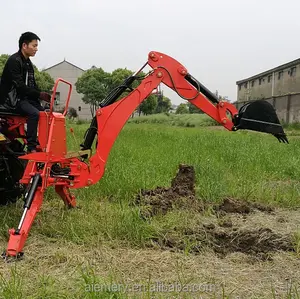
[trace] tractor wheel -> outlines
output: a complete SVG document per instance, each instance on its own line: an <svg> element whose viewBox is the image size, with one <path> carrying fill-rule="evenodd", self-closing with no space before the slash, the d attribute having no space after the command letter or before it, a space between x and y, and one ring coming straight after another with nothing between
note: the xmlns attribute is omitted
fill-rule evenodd
<svg viewBox="0 0 300 299"><path fill-rule="evenodd" d="M23 186L19 182L23 175L27 162L28 161L19 159L17 155L10 151L5 151L0 153L0 205L5 205L16 202L22 194L24 190ZM21 149L17 143L13 145L14 147L14 151L17 147L19 151Z"/></svg>

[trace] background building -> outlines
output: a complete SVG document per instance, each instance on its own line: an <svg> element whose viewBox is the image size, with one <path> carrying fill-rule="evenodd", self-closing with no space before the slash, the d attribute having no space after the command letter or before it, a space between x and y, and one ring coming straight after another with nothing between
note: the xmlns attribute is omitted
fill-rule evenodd
<svg viewBox="0 0 300 299"><path fill-rule="evenodd" d="M69 106L75 108L78 114L79 119L85 120L89 120L92 118L89 105L84 103L82 100L83 95L77 93L76 89L75 84L80 76L84 73L84 70L69 62L65 60L48 68L43 71L47 72L54 80L61 78L71 83L72 83L72 92L70 101ZM67 98L68 92L68 85L63 83L59 83L56 96L55 110L58 110L64 107Z"/></svg>
<svg viewBox="0 0 300 299"><path fill-rule="evenodd" d="M282 122L290 123L295 122L300 122L300 59L298 59L293 61L283 64L274 68L242 80L237 81L237 100L236 105L238 109L246 102L258 99L264 99L270 102L276 110L277 113Z"/></svg>
<svg viewBox="0 0 300 299"><path fill-rule="evenodd" d="M238 88L237 95L238 93L237 101L248 101L256 99L265 98L270 98L270 97L283 95L291 93L296 93L300 92L300 59L298 59L285 64L284 64L272 69L266 71L245 79L236 82Z"/></svg>

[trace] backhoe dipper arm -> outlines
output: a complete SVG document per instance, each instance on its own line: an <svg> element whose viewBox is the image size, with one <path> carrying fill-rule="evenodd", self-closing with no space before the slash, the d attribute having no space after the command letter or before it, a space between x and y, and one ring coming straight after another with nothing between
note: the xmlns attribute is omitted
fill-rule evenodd
<svg viewBox="0 0 300 299"><path fill-rule="evenodd" d="M184 99L189 101L229 130L234 130L234 126L232 120L227 117L226 113L229 112L233 118L237 112L236 108L228 102L219 102L215 95L196 80L188 73L187 69L174 59L164 54L157 52L150 52L148 56L148 62L138 71L133 75L125 80L124 84L119 87L115 90L101 103L101 107L96 111L96 115L86 133L84 141L81 146L83 151L91 149L94 139L98 134L97 141L97 148L96 152L89 160L89 164L74 158L71 164L71 174L74 178L70 188L79 188L97 183L103 177L106 162L112 147L121 130L134 111L152 92L162 82L173 90ZM137 88L125 97L120 100L115 102L122 93L134 82L138 75L146 65L152 66L152 70L146 75Z"/></svg>
<svg viewBox="0 0 300 299"><path fill-rule="evenodd" d="M219 123L229 130L236 130L232 120L238 113L238 112L235 106L227 102L219 101L215 94L210 91L193 77L184 66L171 57L159 52L150 52L148 63L153 69L158 68L164 71L164 76L163 83L173 90L182 98L190 102ZM226 117L228 112L230 114L230 118Z"/></svg>

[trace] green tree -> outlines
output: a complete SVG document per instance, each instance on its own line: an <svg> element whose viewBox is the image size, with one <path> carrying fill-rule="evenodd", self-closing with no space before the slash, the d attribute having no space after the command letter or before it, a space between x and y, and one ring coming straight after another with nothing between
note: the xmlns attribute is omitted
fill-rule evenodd
<svg viewBox="0 0 300 299"><path fill-rule="evenodd" d="M142 113L146 115L152 114L156 112L155 111L157 106L157 97L155 95L151 95L140 104L138 109L139 113L139 116Z"/></svg>
<svg viewBox="0 0 300 299"><path fill-rule="evenodd" d="M104 100L108 93L111 89L112 84L111 78L111 74L105 71L101 68L95 68L87 71L80 77L78 79L75 85L77 92L84 95L82 99L84 103L89 104L90 106L92 116L94 116L96 110L100 103Z"/></svg>
<svg viewBox="0 0 300 299"><path fill-rule="evenodd" d="M52 90L55 82L54 81L52 77L48 73L44 71L39 71L35 66L35 74L36 82L38 87L41 91L45 91L51 93Z"/></svg>
<svg viewBox="0 0 300 299"><path fill-rule="evenodd" d="M123 84L124 80L133 74L133 71L129 70L126 68L117 68L119 69L115 69L111 74L110 89L111 90ZM134 82L136 83L133 86L134 88L137 87L138 83Z"/></svg>
<svg viewBox="0 0 300 299"><path fill-rule="evenodd" d="M131 76L134 72L125 68L117 68L119 69L115 69L111 74L110 85L109 90L111 91L117 87L122 85L127 78ZM128 90L122 93L116 101L121 100L119 99L123 98L128 95L131 92L128 88ZM137 80L132 84L132 88L137 88L140 83L141 82Z"/></svg>
<svg viewBox="0 0 300 299"><path fill-rule="evenodd" d="M67 114L69 118L73 119L78 117L78 115L77 110L73 107L69 107L68 112L68 114Z"/></svg>
<svg viewBox="0 0 300 299"><path fill-rule="evenodd" d="M119 86L123 84L124 80L131 76L134 72L125 68L119 68L114 70L111 74L111 81L110 90L112 90ZM137 107L137 112L138 110L139 114L144 113L145 115L152 114L154 113L157 106L157 98L155 95L151 95L146 99ZM140 85L141 81L140 80L136 80L132 85L133 90L134 89L136 88ZM128 95L131 91L130 90L125 92L120 96L118 100ZM142 72L137 76L142 77L146 74Z"/></svg>
<svg viewBox="0 0 300 299"><path fill-rule="evenodd" d="M52 89L54 85L54 81L52 77L47 73L43 71L39 71L35 65L34 66L36 82L37 84L39 89L43 91L51 92ZM8 54L4 54L0 55L0 75L1 77L6 61L8 60L9 56Z"/></svg>
<svg viewBox="0 0 300 299"><path fill-rule="evenodd" d="M7 54L3 54L1 55L0 56L0 76L2 75L3 69L7 60L9 57L9 55Z"/></svg>
<svg viewBox="0 0 300 299"><path fill-rule="evenodd" d="M159 94L158 97L157 104L156 113L162 113L169 112L169 109L170 111L172 105L171 100L167 97L163 96L163 94Z"/></svg>
<svg viewBox="0 0 300 299"><path fill-rule="evenodd" d="M112 91L119 86L123 84L125 80L133 74L133 71L129 70L126 68L119 68L115 69L112 73L105 72L102 68L93 68L84 73L77 81L75 85L77 92L84 95L82 100L86 103L90 105L91 111L93 117L97 108L100 104L108 95ZM150 114L154 112L156 108L157 104L157 100L155 96L151 95L136 109L141 113ZM117 100L117 101L127 96L130 91L131 90L127 90L121 94ZM140 83L140 80L136 80L132 85L132 89L137 88ZM142 71L139 76L145 75Z"/></svg>
<svg viewBox="0 0 300 299"><path fill-rule="evenodd" d="M125 68L118 68L111 73L111 83L110 90L112 90L119 86L123 84L124 80L131 76L134 72ZM151 114L154 112L157 105L157 100L155 96L151 95L139 105L136 110L137 111L139 112L139 116L142 113L147 114L145 115ZM133 89L137 88L140 84L141 80L135 80L132 85ZM125 97L132 91L128 90L124 92L119 96L118 100ZM139 75L139 76L143 77L145 75L142 71ZM134 114L133 112L132 116L132 118Z"/></svg>
<svg viewBox="0 0 300 299"><path fill-rule="evenodd" d="M177 108L175 113L178 114L188 114L189 112L187 105L188 104L181 103Z"/></svg>

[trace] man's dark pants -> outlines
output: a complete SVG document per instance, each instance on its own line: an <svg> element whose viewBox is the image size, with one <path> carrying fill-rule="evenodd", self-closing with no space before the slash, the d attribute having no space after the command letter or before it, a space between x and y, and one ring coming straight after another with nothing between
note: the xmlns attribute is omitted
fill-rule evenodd
<svg viewBox="0 0 300 299"><path fill-rule="evenodd" d="M28 142L27 146L27 150L30 151L35 149L38 144L37 135L38 124L39 118L39 112L45 110L41 105L39 101L29 100L25 100L25 99L20 101L17 105L16 110L21 114L25 116L27 116L27 142Z"/></svg>

